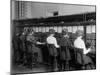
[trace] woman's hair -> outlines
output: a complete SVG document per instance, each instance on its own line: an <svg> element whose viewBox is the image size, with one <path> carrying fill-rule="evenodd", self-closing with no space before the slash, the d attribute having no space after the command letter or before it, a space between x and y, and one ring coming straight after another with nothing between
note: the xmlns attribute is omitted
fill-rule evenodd
<svg viewBox="0 0 100 75"><path fill-rule="evenodd" d="M63 36L64 35L68 34L68 29L63 29L62 32Z"/></svg>
<svg viewBox="0 0 100 75"><path fill-rule="evenodd" d="M31 28L29 28L28 31L29 34L36 32Z"/></svg>
<svg viewBox="0 0 100 75"><path fill-rule="evenodd" d="M90 48L91 47L91 43L87 42L86 44L86 48Z"/></svg>
<svg viewBox="0 0 100 75"><path fill-rule="evenodd" d="M77 38L79 36L83 36L84 32L81 30L77 30L76 33Z"/></svg>
<svg viewBox="0 0 100 75"><path fill-rule="evenodd" d="M55 34L55 30L53 29L49 29L49 34Z"/></svg>

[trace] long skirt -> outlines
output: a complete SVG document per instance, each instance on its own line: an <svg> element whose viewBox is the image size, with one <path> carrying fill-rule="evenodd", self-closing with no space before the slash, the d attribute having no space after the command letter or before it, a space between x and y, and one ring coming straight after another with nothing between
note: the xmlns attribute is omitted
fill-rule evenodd
<svg viewBox="0 0 100 75"><path fill-rule="evenodd" d="M35 57L36 55L37 57L37 61L39 62L43 62L43 58L41 49L33 45L32 46L32 51Z"/></svg>
<svg viewBox="0 0 100 75"><path fill-rule="evenodd" d="M29 50L27 51L30 55L28 56L31 56L32 59L29 60L33 60L36 59L38 63L39 62L43 62L41 49L37 47L33 44L29 45L26 45L29 47L27 49Z"/></svg>
<svg viewBox="0 0 100 75"><path fill-rule="evenodd" d="M83 58L81 56L80 54L77 54L77 61L80 65L81 64L84 62L84 64L88 64L93 62L92 61L90 57L84 54L83 53ZM82 58L83 59L83 60L82 62Z"/></svg>
<svg viewBox="0 0 100 75"><path fill-rule="evenodd" d="M69 61L71 58L69 49L65 46L63 47L62 45L61 48L60 59L63 60Z"/></svg>
<svg viewBox="0 0 100 75"><path fill-rule="evenodd" d="M53 46L55 45L50 44L48 48L49 50L49 55L54 56L54 57L58 55L57 49Z"/></svg>

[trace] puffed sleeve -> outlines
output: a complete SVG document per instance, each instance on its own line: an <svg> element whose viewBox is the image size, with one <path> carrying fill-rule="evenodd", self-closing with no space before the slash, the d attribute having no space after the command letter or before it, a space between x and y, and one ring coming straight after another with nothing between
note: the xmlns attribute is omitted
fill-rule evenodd
<svg viewBox="0 0 100 75"><path fill-rule="evenodd" d="M59 48L59 44L58 46L56 38L53 38L54 44L56 48Z"/></svg>
<svg viewBox="0 0 100 75"><path fill-rule="evenodd" d="M83 47L83 53L86 54L89 52L90 52L90 48L88 49L86 49L85 43L82 39L81 44L82 49Z"/></svg>

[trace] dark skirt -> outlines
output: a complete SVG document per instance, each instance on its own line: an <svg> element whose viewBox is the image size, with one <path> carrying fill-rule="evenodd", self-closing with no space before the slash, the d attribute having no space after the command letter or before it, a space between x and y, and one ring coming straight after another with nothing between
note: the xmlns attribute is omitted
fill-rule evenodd
<svg viewBox="0 0 100 75"><path fill-rule="evenodd" d="M83 53L83 57L82 59L80 54L77 54L77 61L79 64L83 64L84 61L84 65L85 64L93 63L92 62L92 61L90 57L84 54ZM82 60L83 60L83 61L82 61Z"/></svg>
<svg viewBox="0 0 100 75"><path fill-rule="evenodd" d="M38 54L37 57L37 61L39 62L43 62L43 58L41 49L37 47L34 45L32 45L32 51L34 55Z"/></svg>
<svg viewBox="0 0 100 75"><path fill-rule="evenodd" d="M61 60L65 60L69 61L71 58L69 49L65 46L61 46L60 58Z"/></svg>
<svg viewBox="0 0 100 75"><path fill-rule="evenodd" d="M51 56L57 56L58 54L57 50L53 44L49 44L48 47L50 57Z"/></svg>
<svg viewBox="0 0 100 75"><path fill-rule="evenodd" d="M36 57L37 55L37 60L38 62L42 62L43 61L42 57L42 53L40 48L37 47L33 44L28 44L27 47L27 53L31 54L33 58L31 59L34 60L33 57L34 59L34 55Z"/></svg>

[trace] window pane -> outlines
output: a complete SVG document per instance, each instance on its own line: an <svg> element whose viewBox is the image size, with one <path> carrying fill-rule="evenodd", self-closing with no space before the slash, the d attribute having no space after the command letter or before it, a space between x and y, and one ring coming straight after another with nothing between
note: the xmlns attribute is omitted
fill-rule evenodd
<svg viewBox="0 0 100 75"><path fill-rule="evenodd" d="M53 27L50 27L50 29L53 29Z"/></svg>
<svg viewBox="0 0 100 75"><path fill-rule="evenodd" d="M68 27L66 26L61 27L64 29L65 29Z"/></svg>
<svg viewBox="0 0 100 75"><path fill-rule="evenodd" d="M92 27L91 26L87 26L86 29L87 33L92 33Z"/></svg>
<svg viewBox="0 0 100 75"><path fill-rule="evenodd" d="M83 26L78 26L78 30L84 30Z"/></svg>
<svg viewBox="0 0 100 75"><path fill-rule="evenodd" d="M38 27L36 27L36 32L38 32Z"/></svg>
<svg viewBox="0 0 100 75"><path fill-rule="evenodd" d="M49 32L49 27L46 27L46 32Z"/></svg>
<svg viewBox="0 0 100 75"><path fill-rule="evenodd" d="M61 33L62 31L62 27L60 25L58 28L58 33Z"/></svg>
<svg viewBox="0 0 100 75"><path fill-rule="evenodd" d="M41 27L42 32L45 32L45 27Z"/></svg>
<svg viewBox="0 0 100 75"><path fill-rule="evenodd" d="M54 26L54 29L56 33L57 31L57 26Z"/></svg>
<svg viewBox="0 0 100 75"><path fill-rule="evenodd" d="M72 27L70 25L68 28L68 32L72 32Z"/></svg>
<svg viewBox="0 0 100 75"><path fill-rule="evenodd" d="M73 32L74 34L77 30L77 26L73 26Z"/></svg>
<svg viewBox="0 0 100 75"><path fill-rule="evenodd" d="M35 31L36 31L36 27L31 28Z"/></svg>
<svg viewBox="0 0 100 75"><path fill-rule="evenodd" d="M94 24L92 27L92 33L96 33L95 27L96 28Z"/></svg>
<svg viewBox="0 0 100 75"><path fill-rule="evenodd" d="M39 32L41 32L41 27L39 27Z"/></svg>

